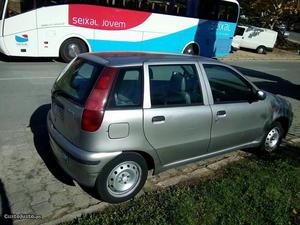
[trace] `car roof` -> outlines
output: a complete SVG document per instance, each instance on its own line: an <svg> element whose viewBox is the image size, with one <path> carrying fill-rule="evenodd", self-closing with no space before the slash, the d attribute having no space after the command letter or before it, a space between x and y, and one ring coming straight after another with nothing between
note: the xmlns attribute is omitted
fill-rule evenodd
<svg viewBox="0 0 300 225"><path fill-rule="evenodd" d="M144 62L150 63L173 62L171 63L191 62L195 62L197 61L203 63L203 62L210 63L208 62L221 63L214 59L197 56L186 55L180 54L155 53L147 52L102 52L100 53L86 53L79 56L79 57L84 58L103 65L113 67L136 66L141 66Z"/></svg>

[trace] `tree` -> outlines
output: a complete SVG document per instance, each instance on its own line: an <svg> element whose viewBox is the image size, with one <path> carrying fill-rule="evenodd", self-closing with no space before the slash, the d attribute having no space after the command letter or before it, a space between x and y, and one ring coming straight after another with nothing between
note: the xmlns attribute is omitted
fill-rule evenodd
<svg viewBox="0 0 300 225"><path fill-rule="evenodd" d="M243 14L250 18L250 21L256 25L273 29L276 24L285 23L288 25L299 19L300 15L297 9L298 0L254 0L250 1L246 0L239 0L241 7L241 14Z"/></svg>

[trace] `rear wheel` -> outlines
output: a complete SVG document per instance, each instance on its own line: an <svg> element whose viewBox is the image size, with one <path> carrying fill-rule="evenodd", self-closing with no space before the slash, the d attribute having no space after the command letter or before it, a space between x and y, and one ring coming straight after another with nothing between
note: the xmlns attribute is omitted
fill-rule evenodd
<svg viewBox="0 0 300 225"><path fill-rule="evenodd" d="M266 54L266 48L263 46L259 46L256 51L257 51L258 54Z"/></svg>
<svg viewBox="0 0 300 225"><path fill-rule="evenodd" d="M195 44L190 44L184 49L183 54L195 55L199 55L200 53L199 47Z"/></svg>
<svg viewBox="0 0 300 225"><path fill-rule="evenodd" d="M78 55L82 53L84 53L88 51L88 49L86 45L82 40L75 38L72 38L65 40L62 44L60 48L60 56L63 60L65 62L69 62Z"/></svg>
<svg viewBox="0 0 300 225"><path fill-rule="evenodd" d="M105 166L99 175L97 179L95 188L100 198L104 201L111 203L118 203L126 201L136 195L140 190L143 186L147 178L148 169L147 164L145 160L140 154L134 153L124 153L111 161Z"/></svg>

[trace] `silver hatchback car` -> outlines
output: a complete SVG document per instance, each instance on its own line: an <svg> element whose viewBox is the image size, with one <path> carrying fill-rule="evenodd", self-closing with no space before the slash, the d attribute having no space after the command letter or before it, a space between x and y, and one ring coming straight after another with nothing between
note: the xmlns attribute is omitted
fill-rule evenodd
<svg viewBox="0 0 300 225"><path fill-rule="evenodd" d="M79 183L85 186L94 187L100 199L113 203L125 201L137 194L144 184L149 170L156 174L164 170L239 149L254 148L270 152L276 150L291 125L293 116L291 105L283 99L260 90L235 69L216 60L193 56L143 53L97 53L79 55L64 69L55 82L52 91L52 105L47 121L51 146L60 166Z"/></svg>

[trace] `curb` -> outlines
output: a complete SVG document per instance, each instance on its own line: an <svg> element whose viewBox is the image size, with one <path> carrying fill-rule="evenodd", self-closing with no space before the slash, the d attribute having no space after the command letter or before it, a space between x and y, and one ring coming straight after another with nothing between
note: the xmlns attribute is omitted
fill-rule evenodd
<svg viewBox="0 0 300 225"><path fill-rule="evenodd" d="M86 214L94 213L98 211L103 210L111 204L105 202L101 202L97 204L89 207L88 208L79 210L66 215L58 219L50 221L50 222L43 223L40 225L55 225L60 224L65 222L69 222Z"/></svg>
<svg viewBox="0 0 300 225"><path fill-rule="evenodd" d="M286 143L288 147L292 147L295 148L300 149L300 138L294 138L292 139L286 140L285 143Z"/></svg>

